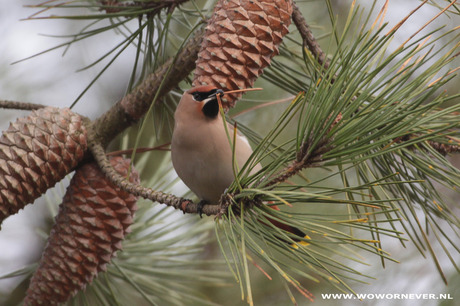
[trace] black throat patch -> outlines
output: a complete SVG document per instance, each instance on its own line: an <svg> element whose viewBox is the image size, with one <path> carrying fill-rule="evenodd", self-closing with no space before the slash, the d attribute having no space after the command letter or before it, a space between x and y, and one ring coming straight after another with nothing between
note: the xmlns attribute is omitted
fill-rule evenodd
<svg viewBox="0 0 460 306"><path fill-rule="evenodd" d="M213 98L213 99L209 101L203 106L202 111L205 116L209 118L215 118L218 116L219 110L219 105L216 97Z"/></svg>

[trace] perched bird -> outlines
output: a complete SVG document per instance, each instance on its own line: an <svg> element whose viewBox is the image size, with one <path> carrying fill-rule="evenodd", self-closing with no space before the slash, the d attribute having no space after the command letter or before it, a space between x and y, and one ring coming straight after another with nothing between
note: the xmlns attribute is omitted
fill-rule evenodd
<svg viewBox="0 0 460 306"><path fill-rule="evenodd" d="M213 86L199 86L186 91L182 97L175 112L175 123L171 145L172 163L178 175L182 180L201 200L199 206L207 204L218 204L220 197L234 180L234 175L232 158L233 156L231 144L225 130L224 121L219 110L218 95L225 95L223 91ZM253 152L248 140L237 132L235 144L235 156L237 167L241 169ZM271 223L295 235L303 237L306 236L298 229L276 221L269 219ZM226 122L230 137L233 142L234 127ZM257 164L250 171L251 175L260 170L261 166ZM275 205L274 209L279 210Z"/></svg>
<svg viewBox="0 0 460 306"><path fill-rule="evenodd" d="M205 203L217 204L221 196L234 180L234 175L232 159L232 149L224 127L224 120L219 111L219 106L217 98L217 94L224 95L223 91L212 86L199 86L186 91L180 101L175 113L175 123L171 146L172 160L175 170L184 183ZM235 145L236 164L240 168L244 165L252 153L252 149L244 135L237 134ZM229 134L233 139L234 129L232 125L227 124ZM254 173L261 169L260 165L256 165L250 173Z"/></svg>

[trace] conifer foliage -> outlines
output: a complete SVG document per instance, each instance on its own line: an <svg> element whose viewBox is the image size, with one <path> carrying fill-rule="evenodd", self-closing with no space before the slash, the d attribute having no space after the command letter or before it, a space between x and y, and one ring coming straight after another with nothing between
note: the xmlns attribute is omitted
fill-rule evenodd
<svg viewBox="0 0 460 306"><path fill-rule="evenodd" d="M426 257L430 257L445 282L444 263L438 259L439 248L458 272L460 220L455 213L458 207L448 202L434 184L456 192L460 191L460 170L451 163L447 156L460 152L460 104L454 102L460 95L438 95L455 77L456 68L450 67L458 55L459 28L438 29L421 38L422 29L443 14L460 15L456 1L439 1L445 4L439 13L394 50L389 48L397 32L427 1L423 2L391 29L384 23L389 1L383 4L374 21L371 13L378 1L366 12L353 2L346 18L338 21L331 0L323 1L331 32L323 36L324 48L316 41L300 8L291 0L209 0L204 4L188 0L100 1L47 1L33 6L41 9L29 19L58 17L86 22L79 33L65 37L70 40L57 47L71 47L81 40L114 30L123 40L86 68L91 69L111 57L110 61L91 82L91 86L128 47L134 47L136 52L127 94L95 120L88 119L67 108L56 108L27 103L0 100L0 107L34 110L28 117L17 119L0 137L0 222L32 202L68 174L75 171L61 204L38 266L3 276L31 276L24 305L55 305L68 302L95 305L87 294L101 304L118 304L127 296L117 288L130 284L129 296L153 304L214 304L203 291L203 286L222 285L222 274L216 267L225 262L239 285L242 300L254 305L251 263L269 279L281 281L294 305L299 294L308 299L315 299L302 280L323 281L339 291L354 293L353 284L373 278L348 263L362 264L366 258L361 252L379 257L382 263L399 261L385 250L388 239L398 241L404 246L409 241ZM262 136L248 122L228 117L237 131L247 135L254 151L245 166L233 164L235 179L218 202L203 206L175 192L172 167L168 150L174 109L184 90L191 86L212 85L225 91L252 88L259 77L273 85L280 93L290 96L275 121L264 123ZM186 213L216 215L215 223L194 223L185 218L168 222L170 215L155 205L168 205ZM200 262L208 247L211 225L215 229L222 260ZM106 154L107 146L122 132L138 122L144 116L141 126L117 138L135 146L117 153ZM226 93L222 98L222 117L235 105L242 93ZM137 169L142 169L142 183L130 160L119 156L132 152ZM249 111L280 103L280 99L244 109ZM297 228L302 236L284 230L288 225ZM146 199L139 207L135 223L138 196ZM143 140L148 140L150 148L137 147ZM260 164L263 168L255 174L249 170ZM124 253L114 260L124 241ZM155 158L142 158L155 149ZM235 133L226 135L231 145ZM69 15L53 14L64 9ZM72 105L79 102L87 87Z"/></svg>

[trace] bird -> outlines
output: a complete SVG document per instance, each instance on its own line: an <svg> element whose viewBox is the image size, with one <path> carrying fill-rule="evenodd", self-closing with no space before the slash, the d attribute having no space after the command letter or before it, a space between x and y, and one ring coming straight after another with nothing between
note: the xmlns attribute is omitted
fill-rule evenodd
<svg viewBox="0 0 460 306"><path fill-rule="evenodd" d="M172 164L181 180L201 199L202 203L217 204L221 196L234 180L234 175L232 159L233 155L232 148L226 133L223 119L220 113L217 95L223 95L223 91L212 86L199 86L186 91L182 97L175 112L175 122L171 144ZM236 166L241 169L253 152L248 140L242 135L237 132L235 144ZM233 138L234 134L234 126L227 123L228 134ZM258 163L249 173L254 174L262 168Z"/></svg>
<svg viewBox="0 0 460 306"><path fill-rule="evenodd" d="M201 216L202 205L211 204L218 204L222 195L235 179L233 165L233 153L237 169L241 169L253 153L252 149L246 137L235 131L235 127L227 122L221 115L218 98L222 97L226 92L211 85L201 85L185 91L176 109L174 116L175 120L171 143L171 154L173 167L180 178L200 200L197 207ZM271 223L297 236L305 237L304 233L298 229L269 218L268 219ZM254 174L263 169L259 163L249 169L249 174ZM227 125L227 130L231 140L230 143L224 123ZM270 207L279 210L275 205ZM233 136L237 135L233 144ZM234 145L234 154L231 146Z"/></svg>

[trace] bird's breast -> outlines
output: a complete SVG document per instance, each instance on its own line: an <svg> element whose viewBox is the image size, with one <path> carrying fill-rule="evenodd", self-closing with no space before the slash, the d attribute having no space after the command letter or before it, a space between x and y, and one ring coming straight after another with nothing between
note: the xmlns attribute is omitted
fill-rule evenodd
<svg viewBox="0 0 460 306"><path fill-rule="evenodd" d="M234 179L232 167L232 154L231 147L222 124L212 124L201 126L196 126L192 129L178 123L175 128L171 145L172 157L172 162L177 173L184 183L201 199L213 203L217 203L221 195Z"/></svg>

